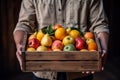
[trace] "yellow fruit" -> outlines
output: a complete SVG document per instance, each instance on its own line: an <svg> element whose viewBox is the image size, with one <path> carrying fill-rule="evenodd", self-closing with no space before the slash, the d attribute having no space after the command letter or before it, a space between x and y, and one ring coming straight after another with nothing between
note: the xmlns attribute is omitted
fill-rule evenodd
<svg viewBox="0 0 120 80"><path fill-rule="evenodd" d="M41 41L41 45L44 46L48 46L49 48L52 44L52 40L50 36L48 35L50 34L45 34Z"/></svg>
<svg viewBox="0 0 120 80"><path fill-rule="evenodd" d="M63 40L63 39L66 35L66 30L62 27L60 28L58 28L55 32L55 38L59 40Z"/></svg>
<svg viewBox="0 0 120 80"><path fill-rule="evenodd" d="M63 44L65 45L70 44L74 44L75 43L75 39L71 36L67 35L69 36L65 36L65 37L62 41Z"/></svg>
<svg viewBox="0 0 120 80"><path fill-rule="evenodd" d="M27 51L31 52L36 51L35 48L29 47L31 48L27 48Z"/></svg>
<svg viewBox="0 0 120 80"><path fill-rule="evenodd" d="M87 49L82 49L79 51L83 52L87 52L89 50Z"/></svg>
<svg viewBox="0 0 120 80"><path fill-rule="evenodd" d="M71 30L70 26L69 28L66 29L67 34L69 34Z"/></svg>
<svg viewBox="0 0 120 80"><path fill-rule="evenodd" d="M34 33L30 35L28 39L31 40L29 39L36 38L37 32L34 32Z"/></svg>
<svg viewBox="0 0 120 80"><path fill-rule="evenodd" d="M38 31L38 32L36 36L36 37L40 42L41 40L45 34L41 31L43 30Z"/></svg>
<svg viewBox="0 0 120 80"><path fill-rule="evenodd" d="M36 50L37 51L48 51L47 47L43 46L39 46Z"/></svg>
<svg viewBox="0 0 120 80"><path fill-rule="evenodd" d="M74 37L75 40L77 37L80 37L80 32L76 30L71 30L69 34L70 36Z"/></svg>
<svg viewBox="0 0 120 80"><path fill-rule="evenodd" d="M61 49L53 49L53 51L61 51Z"/></svg>
<svg viewBox="0 0 120 80"><path fill-rule="evenodd" d="M95 42L95 40L91 38L87 38L89 39L86 39L86 43L88 44L92 42Z"/></svg>
<svg viewBox="0 0 120 80"><path fill-rule="evenodd" d="M98 50L90 50L88 51L96 52Z"/></svg>

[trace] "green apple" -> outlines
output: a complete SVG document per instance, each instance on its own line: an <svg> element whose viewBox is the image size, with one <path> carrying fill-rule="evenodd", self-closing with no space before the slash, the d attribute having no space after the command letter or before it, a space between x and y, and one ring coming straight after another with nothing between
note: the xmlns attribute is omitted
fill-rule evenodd
<svg viewBox="0 0 120 80"><path fill-rule="evenodd" d="M76 49L74 45L72 44L67 44L66 46L65 44L63 51L75 51Z"/></svg>
<svg viewBox="0 0 120 80"><path fill-rule="evenodd" d="M64 41L62 41L64 45L70 44L74 44L75 43L75 39L71 36L67 36L62 40Z"/></svg>

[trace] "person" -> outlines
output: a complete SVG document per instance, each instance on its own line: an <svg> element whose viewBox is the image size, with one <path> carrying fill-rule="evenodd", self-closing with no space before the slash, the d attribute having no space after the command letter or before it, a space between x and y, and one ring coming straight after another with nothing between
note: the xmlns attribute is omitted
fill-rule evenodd
<svg viewBox="0 0 120 80"><path fill-rule="evenodd" d="M23 69L22 60L21 50L23 42L24 35L27 33L25 32L29 33L34 32L37 27L38 31L40 29L51 24L59 23L60 24L65 27L73 27L73 26L81 29L82 32L88 31L95 32L100 41L102 48L103 61L106 58L108 47L107 48L108 43L109 33L108 20L104 10L104 8L102 0L22 0L21 6L18 23L17 23L13 33L14 38L17 50L16 53L17 58L21 67L21 71ZM93 75L94 71L88 71L80 73L76 73L68 72L70 73L62 72L33 72L33 80L66 80L66 78L69 80L93 80ZM104 68L104 65L103 66Z"/></svg>

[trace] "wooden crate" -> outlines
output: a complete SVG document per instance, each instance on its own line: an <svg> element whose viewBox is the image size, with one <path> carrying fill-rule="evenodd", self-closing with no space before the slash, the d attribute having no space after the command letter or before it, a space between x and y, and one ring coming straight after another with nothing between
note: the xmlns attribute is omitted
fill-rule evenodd
<svg viewBox="0 0 120 80"><path fill-rule="evenodd" d="M24 50L26 50L26 46L27 36L25 36L25 39L23 51L23 71L27 72L38 71L49 71L66 72L74 72L89 71L93 71L97 72L101 70L101 59L100 50L96 51L89 51L85 52L75 51L62 51L56 52L51 51L37 52L28 52ZM99 46L98 47L99 49Z"/></svg>

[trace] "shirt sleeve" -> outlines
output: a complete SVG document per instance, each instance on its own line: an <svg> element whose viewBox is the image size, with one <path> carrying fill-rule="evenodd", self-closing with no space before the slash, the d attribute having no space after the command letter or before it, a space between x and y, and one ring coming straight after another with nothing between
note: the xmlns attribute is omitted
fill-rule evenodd
<svg viewBox="0 0 120 80"><path fill-rule="evenodd" d="M90 22L91 24L90 31L98 33L101 32L108 32L109 34L109 26L108 28L109 24L108 26L108 20L103 7L103 3L102 0L89 0L91 1L90 8Z"/></svg>
<svg viewBox="0 0 120 80"><path fill-rule="evenodd" d="M35 27L35 10L32 0L22 0L21 7L19 15L19 17L18 21L14 30L14 33L16 30L20 30L28 32L28 33L33 31Z"/></svg>

